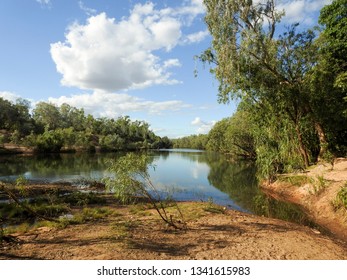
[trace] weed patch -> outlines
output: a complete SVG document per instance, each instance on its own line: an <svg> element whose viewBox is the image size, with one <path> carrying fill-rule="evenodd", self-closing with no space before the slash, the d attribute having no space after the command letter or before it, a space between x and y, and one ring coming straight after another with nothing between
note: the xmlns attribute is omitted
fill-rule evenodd
<svg viewBox="0 0 347 280"><path fill-rule="evenodd" d="M337 194L335 200L333 201L333 205L336 210L342 208L346 209L347 211L347 183L345 183L345 184L340 190Z"/></svg>
<svg viewBox="0 0 347 280"><path fill-rule="evenodd" d="M300 187L301 186L306 184L309 183L309 178L306 176L299 175L296 175L292 176L280 176L278 177L278 181L283 182L289 183L289 184Z"/></svg>
<svg viewBox="0 0 347 280"><path fill-rule="evenodd" d="M313 191L312 189L311 194L318 195L324 191L328 186L328 181L322 176L316 176L315 178L311 178L311 184L313 188Z"/></svg>

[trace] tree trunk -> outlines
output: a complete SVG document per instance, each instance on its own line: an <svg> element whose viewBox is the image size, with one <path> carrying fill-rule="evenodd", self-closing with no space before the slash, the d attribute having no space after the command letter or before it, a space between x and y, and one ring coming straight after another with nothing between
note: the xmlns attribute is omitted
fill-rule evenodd
<svg viewBox="0 0 347 280"><path fill-rule="evenodd" d="M308 155L307 150L303 142L302 134L299 127L298 128L298 123L297 125L296 123L295 128L297 134L299 145L299 147L300 153L302 157L306 168L309 166L309 159Z"/></svg>
<svg viewBox="0 0 347 280"><path fill-rule="evenodd" d="M320 149L318 157L318 161L322 160L323 157L327 150L328 146L328 141L327 141L325 132L323 128L319 122L315 121L314 122L315 130L316 130L319 140Z"/></svg>

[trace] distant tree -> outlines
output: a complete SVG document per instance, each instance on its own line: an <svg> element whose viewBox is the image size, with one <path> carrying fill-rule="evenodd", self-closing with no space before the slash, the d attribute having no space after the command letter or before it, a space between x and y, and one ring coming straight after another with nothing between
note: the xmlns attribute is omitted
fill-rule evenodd
<svg viewBox="0 0 347 280"><path fill-rule="evenodd" d="M49 130L53 130L59 128L62 124L62 120L60 112L58 107L51 103L41 102L39 102L33 111L33 117L37 124L41 126L43 128L45 128Z"/></svg>
<svg viewBox="0 0 347 280"><path fill-rule="evenodd" d="M78 109L69 105L65 103L61 105L59 109L61 118L61 127L63 128L67 128L71 127L76 131L81 131L85 130L85 121L86 117L83 109Z"/></svg>
<svg viewBox="0 0 347 280"><path fill-rule="evenodd" d="M228 149L226 142L226 135L225 135L229 125L229 118L225 118L220 121L217 122L210 131L208 135L208 139L207 144L206 146L208 150L216 151L220 152L225 153L229 150Z"/></svg>
<svg viewBox="0 0 347 280"><path fill-rule="evenodd" d="M34 123L30 115L29 110L30 106L30 102L23 99L18 99L15 104L11 102L0 97L0 129L4 129L10 132L16 132L18 136L18 140L26 135L30 134L31 131L34 130Z"/></svg>

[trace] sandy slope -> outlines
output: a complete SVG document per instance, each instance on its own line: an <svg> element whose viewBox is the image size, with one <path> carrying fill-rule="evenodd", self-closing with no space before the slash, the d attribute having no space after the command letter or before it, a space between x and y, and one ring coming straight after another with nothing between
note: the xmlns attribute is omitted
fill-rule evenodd
<svg viewBox="0 0 347 280"><path fill-rule="evenodd" d="M304 173L287 175L290 176L303 176L307 177L307 182L298 186L281 180L269 185L263 185L264 191L277 199L291 202L300 205L308 214L314 220L320 225L326 228L341 239L347 241L347 211L343 208L336 210L333 205L336 196L340 189L347 184L347 159L341 158L336 160L333 169L330 164L321 164L314 166Z"/></svg>

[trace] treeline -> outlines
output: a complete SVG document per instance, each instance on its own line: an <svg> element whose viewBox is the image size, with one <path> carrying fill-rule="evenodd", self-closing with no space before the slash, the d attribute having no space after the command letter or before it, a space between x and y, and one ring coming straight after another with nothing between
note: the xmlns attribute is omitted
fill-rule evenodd
<svg viewBox="0 0 347 280"><path fill-rule="evenodd" d="M201 61L211 66L211 71L220 82L218 98L220 102L227 103L235 99L240 100L237 112L231 117L218 122L205 138L205 148L248 158L255 158L261 175L270 179L278 172L289 172L299 168L304 168L320 160L331 161L336 157L347 155L347 32L347 9L346 0L335 0L321 10L319 19L320 27L305 30L297 24L280 29L278 25L284 13L276 10L274 0L254 4L250 1L237 0L233 1L224 1L204 0L207 10L205 21L213 38L211 47L198 57ZM180 141L176 141L175 145L180 145Z"/></svg>
<svg viewBox="0 0 347 280"><path fill-rule="evenodd" d="M192 149L205 150L208 139L207 135L203 134L198 134L200 135L192 135L176 139L173 139L171 140L173 144L173 148L187 148Z"/></svg>
<svg viewBox="0 0 347 280"><path fill-rule="evenodd" d="M206 150L218 152L230 155L230 156L241 159L255 160L257 156L255 144L255 132L256 125L252 123L250 116L246 111L240 110L235 113L232 117L223 119L215 124L208 134L192 135L172 140L174 148L188 148Z"/></svg>
<svg viewBox="0 0 347 280"><path fill-rule="evenodd" d="M161 138L153 133L150 129L148 123L141 121L131 121L129 117L119 117L118 119L104 118L94 118L91 114L86 115L83 109L78 109L67 104L62 104L60 107L50 103L42 102L38 103L30 114L30 103L26 100L20 99L13 103L0 97L0 148L10 144L18 145L30 148L34 151L39 152L83 151L111 151L126 150L149 149L170 148L172 144L170 140L166 137Z"/></svg>

